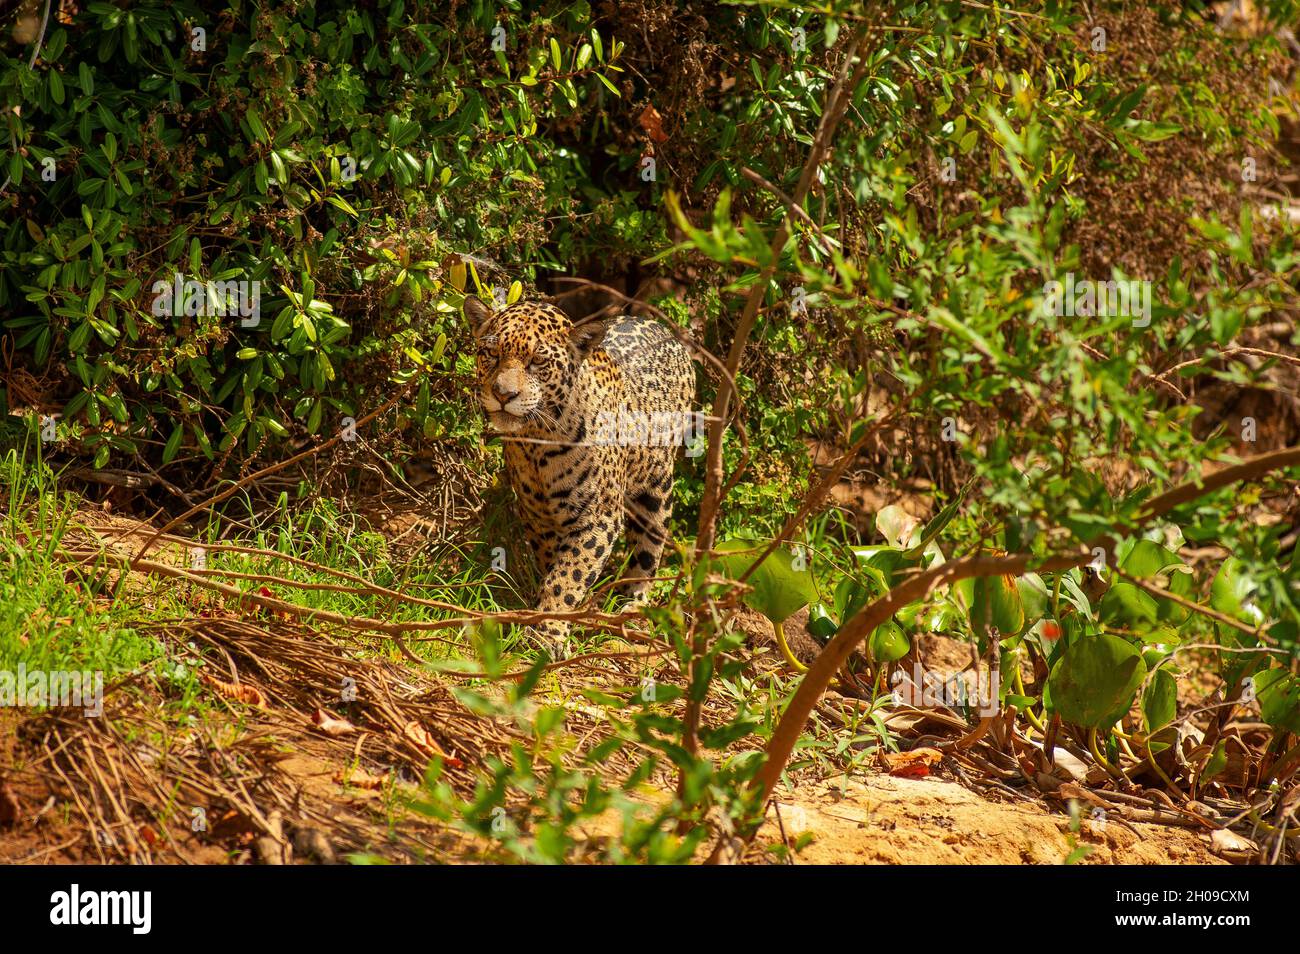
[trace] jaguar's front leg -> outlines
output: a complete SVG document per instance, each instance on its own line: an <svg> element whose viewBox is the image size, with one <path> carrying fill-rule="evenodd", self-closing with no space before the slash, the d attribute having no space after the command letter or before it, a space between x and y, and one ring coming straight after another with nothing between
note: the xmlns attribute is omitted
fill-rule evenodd
<svg viewBox="0 0 1300 954"><path fill-rule="evenodd" d="M622 529L619 510L609 500L591 506L585 513L575 516L568 527L562 527L555 546L551 563L543 578L537 606L538 612L563 612L575 610L584 602L607 560ZM547 620L536 627L539 632L562 646L569 632L569 622L562 620Z"/></svg>
<svg viewBox="0 0 1300 954"><path fill-rule="evenodd" d="M556 535L549 529L540 531L528 528L533 525L526 522L524 536L526 541L533 554L538 579L545 579L554 561L556 545Z"/></svg>

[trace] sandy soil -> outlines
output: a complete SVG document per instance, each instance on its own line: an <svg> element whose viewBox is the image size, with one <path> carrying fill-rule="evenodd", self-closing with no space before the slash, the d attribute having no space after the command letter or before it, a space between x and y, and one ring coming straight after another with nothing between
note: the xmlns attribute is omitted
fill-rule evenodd
<svg viewBox="0 0 1300 954"><path fill-rule="evenodd" d="M782 824L789 842L805 831L813 836L813 841L793 858L796 864L1061 864L1072 851L1068 815L1050 813L1040 801L996 802L952 782L931 778L901 778L875 774L801 786L798 792L777 798ZM1085 815L1075 842L1090 848L1084 864L1226 864L1209 851L1208 838L1186 829L1141 823L1095 822ZM774 816L760 832L760 838L779 845L782 833Z"/></svg>

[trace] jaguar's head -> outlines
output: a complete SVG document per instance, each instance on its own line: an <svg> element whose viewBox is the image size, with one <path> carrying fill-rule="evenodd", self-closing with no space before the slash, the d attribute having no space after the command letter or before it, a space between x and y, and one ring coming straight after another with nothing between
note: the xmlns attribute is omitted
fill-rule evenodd
<svg viewBox="0 0 1300 954"><path fill-rule="evenodd" d="M519 302L496 311L474 296L467 296L463 308L473 327L476 350L476 394L492 426L498 433L513 434L554 425L562 412L582 364L603 339L607 324L599 322L584 322L576 327L560 309L547 303Z"/></svg>

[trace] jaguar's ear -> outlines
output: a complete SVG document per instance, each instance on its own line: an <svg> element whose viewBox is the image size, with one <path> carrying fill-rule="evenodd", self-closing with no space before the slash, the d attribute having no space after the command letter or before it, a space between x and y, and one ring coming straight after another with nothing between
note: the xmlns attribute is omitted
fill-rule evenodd
<svg viewBox="0 0 1300 954"><path fill-rule="evenodd" d="M570 331L570 342L575 351L581 358L585 358L602 344L610 323L602 320L590 320L577 325Z"/></svg>
<svg viewBox="0 0 1300 954"><path fill-rule="evenodd" d="M465 315L469 321L476 339L482 337L489 325L494 314L493 310L485 303L471 294L466 296L462 307Z"/></svg>

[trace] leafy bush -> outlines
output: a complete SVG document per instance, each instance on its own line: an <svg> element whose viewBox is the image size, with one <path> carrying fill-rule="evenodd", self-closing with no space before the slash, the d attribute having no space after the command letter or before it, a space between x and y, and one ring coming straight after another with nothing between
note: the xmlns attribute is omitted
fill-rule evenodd
<svg viewBox="0 0 1300 954"><path fill-rule="evenodd" d="M59 435L102 467L115 455L164 465L253 454L300 434L329 433L418 372L424 381L414 425L440 437L467 439L462 394L468 358L456 347L459 292L447 285L457 253L486 252L519 276L589 248L645 241L639 210L618 190L576 199L590 185L581 159L538 125L562 127L614 97L621 43L574 11L550 18L506 17L506 50L493 52L494 5L477 3L447 20L441 5L399 2L364 11L349 5L238 6L215 18L196 3L90 4L67 23L51 23L34 70L16 55L5 56L0 82L18 149L5 156L9 186L0 301L11 336L37 378L40 411L60 409ZM554 219L579 223L553 235Z"/></svg>
<svg viewBox="0 0 1300 954"><path fill-rule="evenodd" d="M1297 562L1283 522L1240 519L1245 506L1282 507L1292 484L1271 471L1144 519L1152 492L1257 450L1296 444L1300 418L1283 413L1296 339L1296 231L1259 211L1285 159L1274 146L1288 102L1285 54L1272 30L1221 30L1198 4L900 2L797 10L783 4L514 2L235 5L216 16L194 2L91 3L2 50L0 96L7 127L0 310L5 314L4 410L57 415L62 452L102 466L130 459L180 478L278 457L397 397L401 407L379 446L428 440L465 450L479 442L467 395L472 359L459 311L464 295L559 290L554 272L582 274L632 291L659 288L658 308L717 356L735 352L734 423L718 447L728 486L716 562L683 555L690 583L650 616L681 667L685 712L656 708L671 698L599 700L625 710L612 745L642 751L628 789L671 763L682 777L678 801L611 851L651 861L689 858L704 827L679 840L671 831L720 807L739 829L753 821L755 772L782 770L740 749L761 722L741 700L729 722L702 731L698 711L717 675L739 679L738 638L711 609L730 607L720 571L743 577L754 538L774 538L813 481L813 448L843 451L895 491L908 485L946 505L914 540L880 507L873 525L796 533L751 579L747 599L781 630L794 607L813 603L814 632L834 641L905 583L972 555L1024 558L1016 573L977 577L905 602L861 636L878 679L919 633L941 628L969 639L1008 673L1029 660L1042 678L1000 694L1038 727L1073 724L1104 766L1121 739L1157 756L1171 717L1172 658L1191 639L1214 642L1226 695L1249 690L1282 745L1296 727ZM600 755L576 769L558 737L558 716L543 710L511 764L496 760L475 799L459 799L432 777L424 810L500 840L514 856L560 860L573 852L570 825L624 803L592 782ZM1205 393L1218 386L1258 396L1271 421L1211 407ZM525 801L535 840L492 828L492 811L512 795ZM717 489L688 467L678 512L682 529ZM1211 543L1233 557L1185 573L1186 549ZM1092 595L1078 555L1092 548L1108 580ZM514 719L526 708L524 691L481 708ZM706 406L728 385L710 365L699 397ZM1135 703L1144 722L1138 734L1109 734ZM1267 23L1294 20L1294 2L1267 4ZM1200 785L1216 760L1212 744L1193 772ZM1114 309L1073 292L1117 294Z"/></svg>

